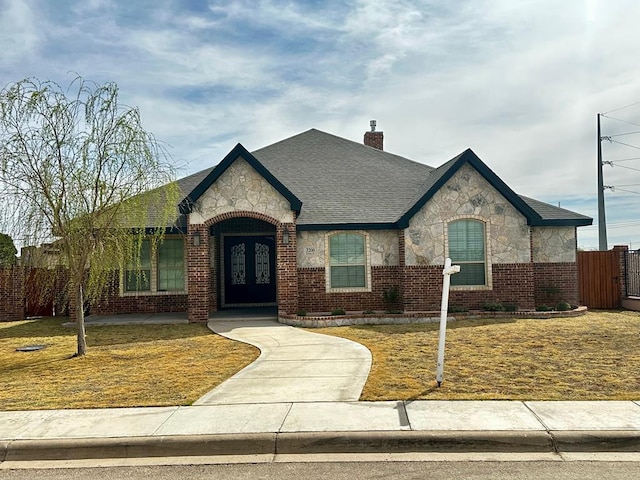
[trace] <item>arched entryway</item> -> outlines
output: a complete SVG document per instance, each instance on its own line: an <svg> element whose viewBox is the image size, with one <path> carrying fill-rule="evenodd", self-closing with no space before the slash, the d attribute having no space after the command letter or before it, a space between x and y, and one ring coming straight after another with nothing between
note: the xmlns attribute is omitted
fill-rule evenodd
<svg viewBox="0 0 640 480"><path fill-rule="evenodd" d="M212 258L211 267L212 289L216 294L211 306L215 309L234 307L269 306L277 306L277 226L259 219L246 217L237 217L220 221L210 227L211 247L210 257Z"/></svg>

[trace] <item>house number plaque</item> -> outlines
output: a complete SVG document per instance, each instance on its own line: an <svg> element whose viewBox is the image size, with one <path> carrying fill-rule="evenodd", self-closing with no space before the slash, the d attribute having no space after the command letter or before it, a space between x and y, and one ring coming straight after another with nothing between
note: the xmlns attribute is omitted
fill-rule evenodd
<svg viewBox="0 0 640 480"><path fill-rule="evenodd" d="M305 250L305 254L308 255L312 255L316 253L316 249L313 247L306 247Z"/></svg>

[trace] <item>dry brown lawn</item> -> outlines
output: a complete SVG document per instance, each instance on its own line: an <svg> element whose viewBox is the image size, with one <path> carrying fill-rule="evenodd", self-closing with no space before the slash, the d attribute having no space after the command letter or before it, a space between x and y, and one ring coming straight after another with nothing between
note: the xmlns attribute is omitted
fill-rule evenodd
<svg viewBox="0 0 640 480"><path fill-rule="evenodd" d="M88 354L85 358L72 357L76 347L75 329L62 327L65 317L40 320L0 323L0 410L12 410L188 405L251 362L258 356L259 351L254 347L227 339L213 333L204 325L187 324L181 325L94 326L87 328ZM16 347L43 343L47 348L36 352L17 352Z"/></svg>
<svg viewBox="0 0 640 480"><path fill-rule="evenodd" d="M461 399L595 400L640 400L640 312L590 312L583 317L548 320L519 319L499 320L462 320L450 323L447 330L443 385L438 389L435 380L439 324L395 326L355 326L312 330L351 339L366 346L372 351L373 366L360 400Z"/></svg>

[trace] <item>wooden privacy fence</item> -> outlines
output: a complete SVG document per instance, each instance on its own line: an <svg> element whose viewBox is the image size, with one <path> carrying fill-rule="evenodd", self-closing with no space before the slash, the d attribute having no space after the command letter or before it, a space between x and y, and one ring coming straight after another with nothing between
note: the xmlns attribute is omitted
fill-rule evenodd
<svg viewBox="0 0 640 480"><path fill-rule="evenodd" d="M630 251L625 252L625 275L626 279L625 284L625 293L627 297L640 297L640 250Z"/></svg>
<svg viewBox="0 0 640 480"><path fill-rule="evenodd" d="M617 250L599 251L578 252L579 295L581 304L593 309L613 309L621 307L620 272L620 257Z"/></svg>

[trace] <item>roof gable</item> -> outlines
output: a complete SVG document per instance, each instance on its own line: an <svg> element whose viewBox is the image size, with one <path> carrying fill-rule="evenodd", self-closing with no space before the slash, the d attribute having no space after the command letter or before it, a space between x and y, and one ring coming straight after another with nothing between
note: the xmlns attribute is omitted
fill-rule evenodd
<svg viewBox="0 0 640 480"><path fill-rule="evenodd" d="M191 213L195 204L200 198L239 157L243 158L253 168L279 193L289 202L291 210L300 213L302 202L281 182L253 155L249 152L239 143L225 156L225 158L205 176L184 198L179 205L180 213L187 214Z"/></svg>
<svg viewBox="0 0 640 480"><path fill-rule="evenodd" d="M465 164L469 164L508 201L512 204L514 208L526 218L529 226L557 225L578 226L591 224L591 218L576 215L573 219L562 218L544 218L538 211L540 206L545 204L538 202L534 205L518 195L495 174L471 149L468 149L433 171L418 193L418 198L400 218L397 223L399 228L407 228L410 220L443 185ZM572 213L565 210L564 213Z"/></svg>

